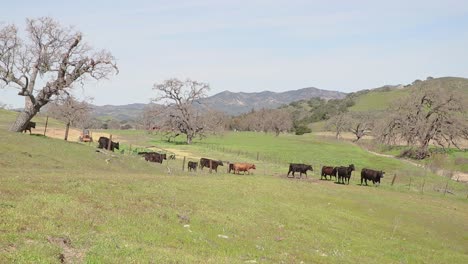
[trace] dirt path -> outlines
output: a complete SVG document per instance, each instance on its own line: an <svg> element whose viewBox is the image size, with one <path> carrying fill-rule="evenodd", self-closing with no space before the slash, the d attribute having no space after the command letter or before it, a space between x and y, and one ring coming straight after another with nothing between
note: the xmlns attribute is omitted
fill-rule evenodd
<svg viewBox="0 0 468 264"><path fill-rule="evenodd" d="M65 128L60 128L48 127L47 131L46 132L46 136L51 138L64 139L65 132ZM74 128L70 128L69 130L68 139L70 141L78 141L82 131ZM97 132L93 132L91 129L92 136L94 141L97 145L98 138L102 136L106 137L109 137L109 133ZM33 127L32 132L34 134L41 134L41 136L44 132L44 126L36 126L35 130ZM126 140L118 136L114 135L113 136L113 141L124 142L126 142Z"/></svg>
<svg viewBox="0 0 468 264"><path fill-rule="evenodd" d="M451 179L457 181L464 182L468 182L468 173L461 172L457 171L449 171L441 169L435 169L434 173L440 176L446 177L447 173L451 173L452 175ZM415 166L422 168L427 168L423 165L407 159L398 158L398 157L391 155L383 154L371 151L364 148L363 149L372 154L378 156L397 159L412 165Z"/></svg>

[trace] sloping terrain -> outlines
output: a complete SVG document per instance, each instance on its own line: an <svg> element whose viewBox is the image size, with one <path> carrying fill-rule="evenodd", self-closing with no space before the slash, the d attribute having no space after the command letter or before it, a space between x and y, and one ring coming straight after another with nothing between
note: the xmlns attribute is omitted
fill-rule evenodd
<svg viewBox="0 0 468 264"><path fill-rule="evenodd" d="M294 90L279 93L267 91L255 93L225 91L200 100L205 106L225 113L229 115L236 115L248 112L253 109L270 108L275 108L288 103L295 101L313 98L334 99L339 99L344 98L346 94L341 92L323 90L315 88L302 88L304 89ZM134 103L136 104L117 105L93 106L94 110L93 112L95 116L101 119L134 120L139 118L144 109L149 104Z"/></svg>
<svg viewBox="0 0 468 264"><path fill-rule="evenodd" d="M6 111L0 111L0 231L0 263L149 263L261 263L398 263L464 263L468 261L466 235L468 231L468 204L463 191L464 186L454 182L448 183L453 195L430 191L434 187L443 188L445 183L432 175L425 177L426 190L423 195L419 191L423 179L417 176L420 170L406 170L404 164L382 157L376 157L351 144L326 140L320 138L285 135L278 137L261 133L233 133L199 142L191 146L161 142L156 134L150 141L139 131L123 131L118 136L131 142L180 150L180 154L191 153L193 157L210 157L225 160L255 162L258 168L253 175L230 175L225 173L225 166L217 173L209 174L207 170L190 173L181 170L182 157L159 164L149 163L134 155L98 152L91 146L33 135L8 132L4 130L16 115ZM316 163L345 164L354 162L357 167L369 166L382 167L390 173L403 169L394 187L390 186L391 176L385 178L380 187L357 186L358 173L354 174L350 185L335 184L331 181L320 181ZM284 176L289 161L313 163L315 169L307 179L289 179ZM407 182L412 174L412 182L408 189ZM257 151L261 155L257 161Z"/></svg>

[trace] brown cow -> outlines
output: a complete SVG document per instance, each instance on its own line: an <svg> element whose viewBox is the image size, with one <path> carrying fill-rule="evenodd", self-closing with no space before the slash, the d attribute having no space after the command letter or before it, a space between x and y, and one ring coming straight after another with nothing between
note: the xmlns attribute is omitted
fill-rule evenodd
<svg viewBox="0 0 468 264"><path fill-rule="evenodd" d="M256 168L255 164L245 163L234 163L232 167L233 167L234 171L234 173L240 174L240 171L244 172L244 175L246 171L249 175L250 174L249 170L252 169L256 169Z"/></svg>
<svg viewBox="0 0 468 264"><path fill-rule="evenodd" d="M326 181L327 179L327 175L330 175L330 181L332 178L332 176L334 176L336 180L336 177L337 171L335 167L327 166L323 166L322 169L321 178L322 180L324 176Z"/></svg>

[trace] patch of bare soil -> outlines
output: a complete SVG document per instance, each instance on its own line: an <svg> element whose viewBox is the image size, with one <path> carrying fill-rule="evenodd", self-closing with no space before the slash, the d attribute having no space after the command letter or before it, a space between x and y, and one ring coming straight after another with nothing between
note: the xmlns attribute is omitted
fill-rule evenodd
<svg viewBox="0 0 468 264"><path fill-rule="evenodd" d="M48 237L47 239L49 243L53 244L61 248L62 252L58 257L61 263L82 263L84 258L85 254L82 250L76 249L72 247L71 242L69 238L55 237Z"/></svg>
<svg viewBox="0 0 468 264"><path fill-rule="evenodd" d="M194 155L191 153L184 151L176 149L170 148L166 148L163 150L167 150L165 151L173 153L176 155L176 159L180 159L184 157L184 155L187 159L188 160L194 160L198 161L201 157Z"/></svg>
<svg viewBox="0 0 468 264"><path fill-rule="evenodd" d="M53 138L62 139L64 139L65 133L65 127L63 128L48 127L45 136ZM70 141L74 142L74 141L78 142L81 135L81 130L73 128L70 128L69 131L68 137L68 141ZM92 132L91 130L93 141L94 142L90 144L97 144L98 139L102 136L105 137L109 137L109 133L97 132ZM44 126L36 126L35 130L33 127L32 132L34 134L39 134L43 135L44 133ZM126 140L115 135L113 135L112 141L119 142L126 142Z"/></svg>

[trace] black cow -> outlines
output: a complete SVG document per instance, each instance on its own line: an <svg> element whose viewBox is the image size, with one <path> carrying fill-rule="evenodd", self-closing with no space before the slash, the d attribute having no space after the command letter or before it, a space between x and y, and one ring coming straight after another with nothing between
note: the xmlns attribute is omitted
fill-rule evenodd
<svg viewBox="0 0 468 264"><path fill-rule="evenodd" d="M31 121L29 121L25 128L21 131L25 133L27 133L25 132L29 130L29 131L31 135L31 128L35 128L36 127L36 123Z"/></svg>
<svg viewBox="0 0 468 264"><path fill-rule="evenodd" d="M366 185L368 185L367 182L367 180L372 181L375 186L375 184L377 181L380 185L380 179L384 177L385 172L381 171L378 171L370 169L363 168L361 171L361 185L363 184L363 180L364 180Z"/></svg>
<svg viewBox="0 0 468 264"><path fill-rule="evenodd" d="M353 170L354 172L355 168L353 164L352 164L347 167L338 167L336 168L338 177L338 182L339 184L341 179L341 183L345 184L345 182L346 180L349 185L349 181Z"/></svg>
<svg viewBox="0 0 468 264"><path fill-rule="evenodd" d="M160 165L163 161L163 160L167 159L166 154L163 154L155 152L139 152L138 155L144 155L146 161L160 163Z"/></svg>
<svg viewBox="0 0 468 264"><path fill-rule="evenodd" d="M198 162L188 161L188 169L189 171L193 170L195 171L197 170Z"/></svg>
<svg viewBox="0 0 468 264"><path fill-rule="evenodd" d="M235 174L234 167L234 163L230 163L229 166L228 174L229 173L231 173L231 171L234 171Z"/></svg>
<svg viewBox="0 0 468 264"><path fill-rule="evenodd" d="M109 142L109 138L105 137L100 137L98 141L98 148L105 149L109 148L108 147ZM114 149L119 149L119 142L115 142L111 141L110 151L114 151Z"/></svg>
<svg viewBox="0 0 468 264"><path fill-rule="evenodd" d="M223 165L222 161L218 161L205 158L201 158L200 161L200 167L202 171L204 166L210 168L210 160L211 162L211 169L214 169L217 173L217 167L219 166L223 166Z"/></svg>
<svg viewBox="0 0 468 264"><path fill-rule="evenodd" d="M329 175L331 180L334 175L335 179L336 179L337 170L336 167L326 166L324 166L322 167L321 180L324 176L326 181L327 179L327 175Z"/></svg>
<svg viewBox="0 0 468 264"><path fill-rule="evenodd" d="M289 177L289 175L292 171L292 178L296 177L294 175L295 172L299 172L300 174L300 178L302 178L302 174L303 172L306 176L307 178L307 170L313 171L313 169L311 165L303 164L295 164L291 163L289 167L289 171L288 172L287 177Z"/></svg>

